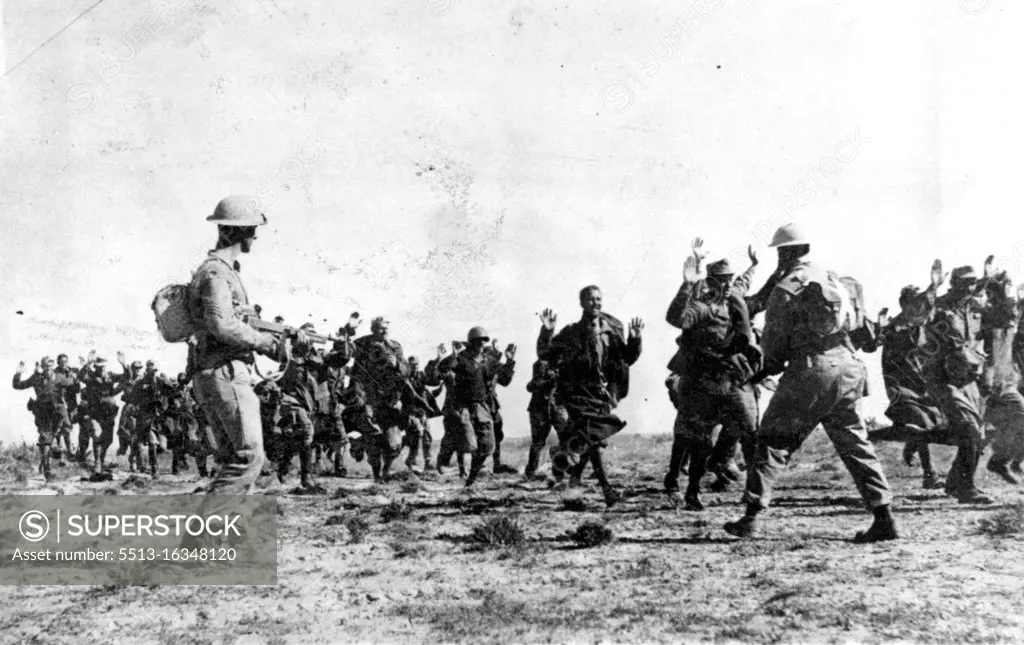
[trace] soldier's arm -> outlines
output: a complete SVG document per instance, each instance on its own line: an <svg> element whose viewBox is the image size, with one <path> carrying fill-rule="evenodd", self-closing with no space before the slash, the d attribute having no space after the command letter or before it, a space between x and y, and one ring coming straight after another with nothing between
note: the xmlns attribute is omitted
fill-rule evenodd
<svg viewBox="0 0 1024 645"><path fill-rule="evenodd" d="M671 302L666 313L666 321L674 327L681 328L683 321L683 315L688 305L692 300L697 290L698 283L684 282Z"/></svg>
<svg viewBox="0 0 1024 645"><path fill-rule="evenodd" d="M498 365L496 369L497 383L500 385L507 387L511 382L514 374L515 362L514 360L508 360L507 362Z"/></svg>
<svg viewBox="0 0 1024 645"><path fill-rule="evenodd" d="M423 380L424 384L431 387L435 387L442 384L442 380L440 379L438 367L440 360L435 358L427 362L424 369L424 376Z"/></svg>
<svg viewBox="0 0 1024 645"><path fill-rule="evenodd" d="M755 273L758 265L756 264L751 264L751 266L732 282L732 293L742 297L746 296L752 286Z"/></svg>
<svg viewBox="0 0 1024 645"><path fill-rule="evenodd" d="M551 349L551 345L554 334L553 330L546 327L547 326L542 326L536 344L536 352L539 358L544 358Z"/></svg>
<svg viewBox="0 0 1024 645"><path fill-rule="evenodd" d="M766 313L766 320L762 336L762 348L764 356L764 371L769 375L776 374L783 371L789 358L791 343L790 334L794 323L792 314L791 297L789 293L782 289L775 289L768 301Z"/></svg>
<svg viewBox="0 0 1024 645"><path fill-rule="evenodd" d="M31 388L35 386L38 380L38 374L34 373L27 379L22 379L22 372L18 372L14 374L13 383L13 388L17 390L23 390Z"/></svg>
<svg viewBox="0 0 1024 645"><path fill-rule="evenodd" d="M403 349L400 344L396 344L396 357L397 359L395 367L402 378L406 378L410 376L411 372L407 361L404 356Z"/></svg>
<svg viewBox="0 0 1024 645"><path fill-rule="evenodd" d="M259 332L247 325L236 315L233 303L232 294L227 281L212 275L201 284L201 297L206 326L210 333L220 342L230 346L256 351L271 357L277 355L278 343L272 334Z"/></svg>
<svg viewBox="0 0 1024 645"><path fill-rule="evenodd" d="M777 272L773 272L765 283L757 293L752 296L746 296L745 301L747 306L749 318L752 319L767 309L767 305L771 295L781 276Z"/></svg>

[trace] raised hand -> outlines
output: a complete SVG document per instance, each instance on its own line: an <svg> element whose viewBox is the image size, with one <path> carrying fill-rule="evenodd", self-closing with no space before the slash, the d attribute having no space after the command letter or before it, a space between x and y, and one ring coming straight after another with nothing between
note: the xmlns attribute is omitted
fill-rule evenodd
<svg viewBox="0 0 1024 645"><path fill-rule="evenodd" d="M447 353L447 349L446 344L442 343L437 346L437 355L438 359L442 359Z"/></svg>
<svg viewBox="0 0 1024 645"><path fill-rule="evenodd" d="M119 350L116 354L116 357L118 361L121 365L125 365L125 356L123 352Z"/></svg>
<svg viewBox="0 0 1024 645"><path fill-rule="evenodd" d="M37 360L35 363L34 370L35 373L41 373L42 369L40 364Z"/></svg>
<svg viewBox="0 0 1024 645"><path fill-rule="evenodd" d="M932 289L938 289L943 283L949 275L948 273L943 274L943 266L940 259L936 259L933 263L930 277Z"/></svg>
<svg viewBox="0 0 1024 645"><path fill-rule="evenodd" d="M992 277L994 264L995 255L989 255L986 259L983 266L983 275L986 279Z"/></svg>
<svg viewBox="0 0 1024 645"><path fill-rule="evenodd" d="M644 328L644 324L642 320L638 317L631 319L629 326L629 331L631 336L641 337L641 333Z"/></svg>
<svg viewBox="0 0 1024 645"><path fill-rule="evenodd" d="M362 321L359 312L353 312L349 318L346 326L354 330L360 325Z"/></svg>
<svg viewBox="0 0 1024 645"><path fill-rule="evenodd" d="M548 307L541 312L540 317L542 323L545 328L553 331L555 328L557 316L553 310Z"/></svg>
<svg viewBox="0 0 1024 645"><path fill-rule="evenodd" d="M878 323L879 327L883 327L887 326L890 321L888 313L889 312L888 308L884 308L879 311L878 318Z"/></svg>
<svg viewBox="0 0 1024 645"><path fill-rule="evenodd" d="M683 272L683 278L685 283L691 284L697 282L699 279L700 273L698 260L697 260L692 256L687 256L684 261Z"/></svg>
<svg viewBox="0 0 1024 645"><path fill-rule="evenodd" d="M756 251L753 245L748 245L748 256L752 265L756 265L760 262Z"/></svg>
<svg viewBox="0 0 1024 645"><path fill-rule="evenodd" d="M513 361L518 347L514 344L509 344L505 350L505 356L509 361Z"/></svg>
<svg viewBox="0 0 1024 645"><path fill-rule="evenodd" d="M20 374L24 372L26 365L24 361L19 361L17 368L17 373Z"/></svg>
<svg viewBox="0 0 1024 645"><path fill-rule="evenodd" d="M708 255L708 251L704 247L704 242L702 238L696 236L691 244L693 255L698 264Z"/></svg>

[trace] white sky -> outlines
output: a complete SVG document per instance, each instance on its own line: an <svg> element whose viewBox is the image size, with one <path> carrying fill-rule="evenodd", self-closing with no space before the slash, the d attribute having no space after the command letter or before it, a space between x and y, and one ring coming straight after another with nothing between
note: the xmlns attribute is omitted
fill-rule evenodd
<svg viewBox="0 0 1024 645"><path fill-rule="evenodd" d="M620 409L631 431L669 431L672 413L662 384L675 333L663 320L691 237L705 236L714 256L744 249L771 214L842 141L859 133L863 149L799 211L822 263L864 282L871 307L894 306L900 286L924 282L934 256L953 266L996 254L1019 278L1024 267L1020 219L1013 216L1024 108L1018 87L1024 5L1000 0L973 16L957 0L708 2L711 13L695 24L686 2L470 2L463 0L348 2L265 0L188 3L160 20L152 3L106 0L0 81L1 364L6 371L46 353L84 354L89 346L155 356L168 373L183 368L183 349L156 340L149 303L159 285L185 280L216 234L203 219L225 194L261 192L270 221L242 271L253 300L296 324L310 319L335 329L352 310L388 316L408 352L426 356L438 342L463 337L469 326L482 323L499 339L521 345L521 369L504 399L509 434L527 433L525 385L542 307L555 307L563 324L577 317L576 291L589 282L602 285L610 314L646 319L645 352L635 368L632 395ZM9 70L93 1L7 0L3 15L3 57ZM422 329L402 337L397 328L454 266L452 259L483 240L491 240L458 296ZM0 394L0 438L34 435L23 392ZM660 40L676 24L689 25L655 73L641 62L668 51ZM774 253L762 248L762 280L774 267ZM44 325L40 321L78 321L98 328ZM877 414L886 402L876 395L867 408ZM312 160L298 169L296 154Z"/></svg>

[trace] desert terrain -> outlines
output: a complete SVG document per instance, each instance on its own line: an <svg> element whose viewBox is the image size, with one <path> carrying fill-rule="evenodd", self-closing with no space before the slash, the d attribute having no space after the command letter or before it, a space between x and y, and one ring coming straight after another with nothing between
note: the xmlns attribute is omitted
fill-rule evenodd
<svg viewBox="0 0 1024 645"><path fill-rule="evenodd" d="M0 587L0 643L152 643L169 644L317 643L704 642L727 643L1019 643L1024 637L1024 493L985 473L980 484L999 499L995 507L961 506L938 491L920 489L917 469L903 466L896 443L880 446L895 493L902 540L859 547L848 540L871 521L823 432L814 433L781 482L762 539L739 541L722 532L721 525L741 512L738 490L705 495L708 509L702 513L683 512L660 490L671 436L623 434L613 438L608 452L613 480L624 489L625 501L608 511L592 481L582 490L551 492L541 480L524 482L521 476L486 476L467 494L456 475L414 477L400 468L392 482L374 486L365 462L353 467L347 479L320 478L324 495L299 495L296 476L284 484L264 477L262 492L280 496L278 585L253 587L47 587ZM191 492L198 484L197 475L163 476L157 481L116 471L113 483L83 483L79 468L66 466L49 486L37 475L31 449L4 446L1 486L5 494L166 494ZM526 442L512 438L506 450L520 469L525 462ZM941 473L952 458L951 448L933 447Z"/></svg>

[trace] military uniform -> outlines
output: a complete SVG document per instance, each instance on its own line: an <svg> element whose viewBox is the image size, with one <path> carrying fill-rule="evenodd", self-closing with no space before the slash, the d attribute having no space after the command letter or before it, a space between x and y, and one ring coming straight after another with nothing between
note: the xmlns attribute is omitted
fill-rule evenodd
<svg viewBox="0 0 1024 645"><path fill-rule="evenodd" d="M158 432L168 405L164 383L156 370L151 370L132 386L129 402L134 406L135 412L134 432L131 441L131 451L129 457L130 468L134 471L136 467L141 471L143 467L143 454L148 456L150 474L155 477L158 469L157 458Z"/></svg>
<svg viewBox="0 0 1024 645"><path fill-rule="evenodd" d="M422 447L424 464L424 470L430 469L432 465L431 451L432 439L429 427L430 419L441 416L441 411L433 394L427 386L427 377L424 371L410 369L406 390L402 400L402 410L407 412L406 423L406 442L409 448L409 453L406 463L408 467L412 468L417 458L418 452Z"/></svg>
<svg viewBox="0 0 1024 645"><path fill-rule="evenodd" d="M994 428L992 440L992 455L986 467L1014 485L1020 482L1011 472L1009 466L1024 459L1024 397L1019 390L1020 376L1013 358L1013 350L1019 330L1018 302L1006 293L1009 281L1004 274L990 281L988 288L988 303L982 317L982 338L987 359L980 383L980 392L985 398L984 420Z"/></svg>
<svg viewBox="0 0 1024 645"><path fill-rule="evenodd" d="M946 481L946 493L964 502L991 502L975 484L975 474L984 444L983 402L977 381L985 361L982 331L982 320L986 306L971 290L963 292L949 292L936 300L936 316L930 327L938 338L941 355L938 372L932 380L933 394L940 402L958 446L958 450ZM974 278L970 267L960 267L954 271L953 280L964 280Z"/></svg>
<svg viewBox="0 0 1024 645"><path fill-rule="evenodd" d="M850 473L863 499L875 512L876 521L868 532L858 534L856 541L871 541L897 537L889 510L891 491L857 408L858 401L868 393L866 367L854 353L847 325L827 330L820 320L823 312L820 306L830 295L840 299L830 305L840 308L842 301L838 277L803 257L796 257L770 296L762 340L766 373L784 372L761 422L755 463L748 469L746 489L747 514L738 521L725 524L726 531L741 537L752 535L757 531L756 515L769 505L774 483L794 454L818 424L822 425ZM773 245L782 246L791 229L784 227L777 232ZM815 293L819 293L819 302L808 298Z"/></svg>
<svg viewBox="0 0 1024 645"><path fill-rule="evenodd" d="M66 389L75 387L75 383L52 370L48 373L43 371L32 374L28 379L22 379L21 372L15 373L12 384L15 390L34 389L35 399L31 404L38 433L38 445L40 449L40 466L47 481L52 477L50 462L50 450L56 436L69 421L64 393Z"/></svg>
<svg viewBox="0 0 1024 645"><path fill-rule="evenodd" d="M449 381L451 374L442 375L438 369L441 359L433 359L426 364L424 372L425 378L424 383L429 386L436 387L435 396L439 396L441 391L445 392L444 401L441 410L443 433L437 460L437 471L442 474L444 468L449 467L453 454L457 457L458 472L460 477L466 477L464 458L469 446L462 436L462 426Z"/></svg>
<svg viewBox="0 0 1024 645"><path fill-rule="evenodd" d="M497 365L482 353L475 356L468 350L449 356L438 363L437 371L447 384L447 399L451 399L452 407L448 416L455 425L451 437L447 431L438 456L438 466L448 463L453 452L459 447L465 452L473 455L466 486L472 485L485 460L492 455L494 447L494 433L489 396L490 383L493 379L505 387L511 382L515 361Z"/></svg>
<svg viewBox="0 0 1024 645"><path fill-rule="evenodd" d="M699 498L700 481L708 464L718 476L716 487L721 490L738 477L732 460L738 443L743 442L748 463L752 461L758 414L754 388L748 381L760 368L761 355L753 337L746 302L737 294L730 292L718 298L712 290L697 298L690 298L678 319L670 321L681 329L679 378L676 383L678 406L672 459L666 481L667 488L676 481L680 465L678 457L685 449L690 456L689 484L685 498L688 510L704 510ZM708 266L709 276L720 276L722 288L732 272L723 260ZM712 452L712 431L719 423L723 427Z"/></svg>
<svg viewBox="0 0 1024 645"><path fill-rule="evenodd" d="M349 448L348 439L344 423L342 396L345 372L346 368L342 367L325 368L320 374L319 388L317 400L317 412L314 418L314 452L313 463L315 467L319 464L321 450L333 460L333 475L339 477L346 477L345 456Z"/></svg>
<svg viewBox="0 0 1024 645"><path fill-rule="evenodd" d="M104 466L106 453L113 441L114 431L119 407L117 397L124 389L126 384L126 376L117 376L105 370L91 369L84 369L81 376L83 387L83 400L82 413L79 423L79 455L84 460L91 439L94 456L94 468L96 472L101 472Z"/></svg>
<svg viewBox="0 0 1024 645"><path fill-rule="evenodd" d="M358 338L353 342L354 360L351 377L361 392L364 403L359 404L346 418L350 418L361 436L360 442L370 464L375 479L382 479L388 476L392 464L401 451L403 444L403 416L401 410L401 398L405 379L408 375L408 366L400 343L389 338L381 338L372 334Z"/></svg>
<svg viewBox="0 0 1024 645"><path fill-rule="evenodd" d="M70 456L72 454L71 447L71 432L75 423L79 423L79 429L81 433L79 393L82 389L78 371L69 366L60 367L60 357L58 357L58 365L54 371L69 385L64 387L63 391L67 412L67 417L57 435L56 444L58 448ZM84 459L84 454L77 454L78 460Z"/></svg>
<svg viewBox="0 0 1024 645"><path fill-rule="evenodd" d="M494 449L492 453L495 474L516 474L515 468L502 463L501 454L501 445L504 439L504 425L500 403L497 393L498 382L496 376L498 372L497 368L501 365L502 353L492 347L491 349L485 349L485 354L495 370L495 376L488 382L488 405L493 423L494 435Z"/></svg>
<svg viewBox="0 0 1024 645"><path fill-rule="evenodd" d="M558 406L555 394L557 374L550 367L547 361L539 360L533 364L533 376L526 386L527 391L531 394L528 410L531 432L531 444L525 474L527 478L533 477L538 467L540 458L552 428L555 428L556 436L560 442L564 427L558 422L562 419L557 410Z"/></svg>
<svg viewBox="0 0 1024 645"><path fill-rule="evenodd" d="M611 315L600 312L593 316L568 325L556 334L546 326L542 327L537 342L537 356L548 362L557 373L556 396L566 412L568 419L561 448L563 452L582 456L572 472L573 480L579 480L588 461L593 463L595 473L604 491L606 503L610 506L616 503L618 495L612 488L606 477L600 452L605 440L622 429L626 423L613 413L619 402L629 394L629 367L637 361L642 351L642 337L632 334L627 338L622 323ZM553 462L553 469L567 466L570 458L561 456Z"/></svg>
<svg viewBox="0 0 1024 645"><path fill-rule="evenodd" d="M254 351L275 357L280 353L279 344L271 334L262 333L245 324L238 310L249 306L249 300L239 274L240 265L237 261L231 264L217 251L211 251L209 257L196 271L188 288L188 308L196 329L195 342L189 344L189 359L186 374L192 380L196 395L214 433L220 466L216 477L207 490L209 494L246 494L251 491L264 463L263 438L259 401L253 390Z"/></svg>

